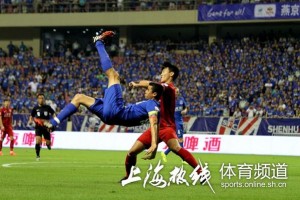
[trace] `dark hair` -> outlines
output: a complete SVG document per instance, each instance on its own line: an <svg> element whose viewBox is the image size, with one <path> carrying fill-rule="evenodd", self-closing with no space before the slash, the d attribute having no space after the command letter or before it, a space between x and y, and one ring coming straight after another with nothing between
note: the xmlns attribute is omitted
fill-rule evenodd
<svg viewBox="0 0 300 200"><path fill-rule="evenodd" d="M38 93L37 96L37 97L41 96L45 97L46 96L42 93Z"/></svg>
<svg viewBox="0 0 300 200"><path fill-rule="evenodd" d="M173 81L175 81L179 74L179 71L178 66L177 68L174 64L173 66L170 62L164 62L162 66L162 70L166 68L170 69L169 70L169 71L174 73L173 77Z"/></svg>
<svg viewBox="0 0 300 200"><path fill-rule="evenodd" d="M155 97L156 101L157 99L158 101L163 93L164 89L162 85L158 83L152 82L150 82L149 85L152 86L152 92L156 92L157 94Z"/></svg>

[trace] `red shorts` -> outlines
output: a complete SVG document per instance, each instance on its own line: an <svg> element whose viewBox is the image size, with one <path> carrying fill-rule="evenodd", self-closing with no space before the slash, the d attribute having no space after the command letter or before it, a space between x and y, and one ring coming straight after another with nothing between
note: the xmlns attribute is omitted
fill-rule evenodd
<svg viewBox="0 0 300 200"><path fill-rule="evenodd" d="M3 131L1 131L1 138L4 138L7 133L8 135L9 136L13 136L13 130L11 126L4 126L5 130Z"/></svg>
<svg viewBox="0 0 300 200"><path fill-rule="evenodd" d="M164 141L167 145L167 142L171 139L178 139L177 135L176 134L176 130L174 128L170 127L162 127L164 128L160 128L158 136L158 142ZM149 128L143 133L142 134L137 140L143 143L146 148L149 148L151 145L151 140L152 142L151 135L151 129Z"/></svg>

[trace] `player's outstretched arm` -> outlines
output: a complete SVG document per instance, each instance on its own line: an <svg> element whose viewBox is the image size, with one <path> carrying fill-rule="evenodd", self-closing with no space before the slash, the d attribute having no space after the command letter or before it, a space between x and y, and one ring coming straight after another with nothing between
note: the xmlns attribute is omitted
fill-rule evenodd
<svg viewBox="0 0 300 200"><path fill-rule="evenodd" d="M129 83L129 86L132 87L143 87L147 88L149 85L151 81L145 80L142 80L138 81L133 81Z"/></svg>
<svg viewBox="0 0 300 200"><path fill-rule="evenodd" d="M149 118L151 134L151 145L149 149L148 149L146 153L146 154L141 158L147 160L154 159L156 154L157 149L157 145L158 131L159 130L158 119L157 114L159 113L156 111L152 111L150 112L149 113Z"/></svg>

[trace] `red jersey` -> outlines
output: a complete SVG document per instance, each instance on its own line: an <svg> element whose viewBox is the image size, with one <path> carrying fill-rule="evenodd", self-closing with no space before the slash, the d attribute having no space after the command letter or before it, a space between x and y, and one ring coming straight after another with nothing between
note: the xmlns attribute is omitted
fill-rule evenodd
<svg viewBox="0 0 300 200"><path fill-rule="evenodd" d="M175 129L176 129L174 113L175 113L176 98L175 91L175 87L173 83L168 84L166 83L162 83L160 84L164 87L164 91L162 97L161 95L160 104L160 126L161 128L166 127L171 127Z"/></svg>
<svg viewBox="0 0 300 200"><path fill-rule="evenodd" d="M12 126L12 122L13 110L12 108L8 108L2 107L0 110L0 116L2 120L3 126Z"/></svg>

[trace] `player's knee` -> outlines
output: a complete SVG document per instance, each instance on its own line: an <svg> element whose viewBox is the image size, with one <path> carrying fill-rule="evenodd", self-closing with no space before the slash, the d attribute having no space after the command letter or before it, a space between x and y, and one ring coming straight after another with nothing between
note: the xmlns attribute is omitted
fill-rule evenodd
<svg viewBox="0 0 300 200"><path fill-rule="evenodd" d="M85 95L81 94L76 94L73 98L71 102L74 103L81 103L83 100Z"/></svg>
<svg viewBox="0 0 300 200"><path fill-rule="evenodd" d="M168 144L169 149L174 152L178 152L181 148L181 147L177 141L175 140L171 140L173 141L169 141Z"/></svg>
<svg viewBox="0 0 300 200"><path fill-rule="evenodd" d="M36 138L36 144L41 144L42 141L41 138Z"/></svg>
<svg viewBox="0 0 300 200"><path fill-rule="evenodd" d="M118 79L119 79L119 73L115 70L112 68L110 70L106 71L106 73L109 78Z"/></svg>
<svg viewBox="0 0 300 200"><path fill-rule="evenodd" d="M172 152L178 152L181 148L181 146L175 145L177 146L173 145L169 147Z"/></svg>

